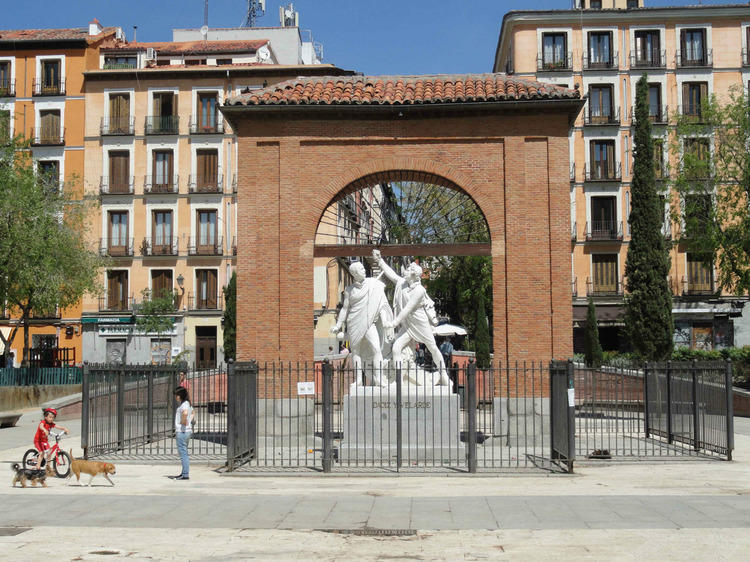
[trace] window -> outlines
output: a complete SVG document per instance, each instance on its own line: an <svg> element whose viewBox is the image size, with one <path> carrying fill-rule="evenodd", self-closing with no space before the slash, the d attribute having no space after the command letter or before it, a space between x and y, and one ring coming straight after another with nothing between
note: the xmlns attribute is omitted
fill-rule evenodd
<svg viewBox="0 0 750 562"><path fill-rule="evenodd" d="M699 120L702 114L702 104L708 97L708 82L685 82L682 86L682 99L683 115L692 116Z"/></svg>
<svg viewBox="0 0 750 562"><path fill-rule="evenodd" d="M598 196L591 198L591 228L590 235L591 239L603 239L610 240L617 239L618 233L616 207L616 197L602 197Z"/></svg>
<svg viewBox="0 0 750 562"><path fill-rule="evenodd" d="M42 177L42 183L51 190L59 191L60 187L60 162L57 160L41 160L37 162L37 168L38 172Z"/></svg>
<svg viewBox="0 0 750 562"><path fill-rule="evenodd" d="M170 254L172 245L172 210L155 210L152 214L152 230L153 248L152 250L154 254Z"/></svg>
<svg viewBox="0 0 750 562"><path fill-rule="evenodd" d="M684 211L685 215L684 222L687 237L691 237L694 232L706 232L710 227L712 208L712 200L710 195L704 194L690 194L685 197L685 207Z"/></svg>
<svg viewBox="0 0 750 562"><path fill-rule="evenodd" d="M160 297L168 294L173 291L172 270L151 270L151 287L152 295L156 297Z"/></svg>
<svg viewBox="0 0 750 562"><path fill-rule="evenodd" d="M710 175L710 149L709 138L684 138L684 147L683 164L685 172L688 178L693 179L707 179Z"/></svg>
<svg viewBox="0 0 750 562"><path fill-rule="evenodd" d="M121 212L109 211L109 241L108 250L111 255L128 255L128 212Z"/></svg>
<svg viewBox="0 0 750 562"><path fill-rule="evenodd" d="M216 93L200 93L198 96L198 104L197 113L198 115L197 124L199 132L215 132L217 129L218 107L218 97Z"/></svg>
<svg viewBox="0 0 750 562"><path fill-rule="evenodd" d="M103 69L133 69L137 68L137 57L133 55L105 56L104 65Z"/></svg>
<svg viewBox="0 0 750 562"><path fill-rule="evenodd" d="M214 210L200 210L197 212L198 226L198 253L207 254L211 254L216 253L217 235L217 212Z"/></svg>
<svg viewBox="0 0 750 562"><path fill-rule="evenodd" d="M43 60L41 63L41 94L60 94L62 89L61 78L61 60Z"/></svg>
<svg viewBox="0 0 750 562"><path fill-rule="evenodd" d="M228 65L232 64L232 59L230 58L228 58L223 59L216 59L216 64L219 65Z"/></svg>
<svg viewBox="0 0 750 562"><path fill-rule="evenodd" d="M638 0L627 0L627 7L628 9L637 8L639 7L639 3Z"/></svg>
<svg viewBox="0 0 750 562"><path fill-rule="evenodd" d="M157 150L153 151L152 180L152 189L156 192L172 192L174 189L174 171L173 150Z"/></svg>
<svg viewBox="0 0 750 562"><path fill-rule="evenodd" d="M664 161L664 141L661 139L655 139L653 144L654 150L654 163L655 175L656 179L663 179L667 177L666 173L666 169Z"/></svg>
<svg viewBox="0 0 750 562"><path fill-rule="evenodd" d="M130 155L128 151L109 151L109 180L108 185L109 189L109 193L130 193L130 172L129 157Z"/></svg>
<svg viewBox="0 0 750 562"><path fill-rule="evenodd" d="M607 68L611 67L613 62L612 43L612 32L590 32L588 38L589 68Z"/></svg>
<svg viewBox="0 0 750 562"><path fill-rule="evenodd" d="M688 294L709 294L713 292L712 265L711 255L703 254L687 253L687 290Z"/></svg>
<svg viewBox="0 0 750 562"><path fill-rule="evenodd" d="M633 61L634 66L648 67L661 66L660 35L658 30L640 30L634 32L635 51Z"/></svg>
<svg viewBox="0 0 750 562"><path fill-rule="evenodd" d="M615 144L613 140L598 140L596 141L591 141L590 148L590 179L594 180L611 179L616 179L615 155L614 154Z"/></svg>
<svg viewBox="0 0 750 562"><path fill-rule="evenodd" d="M619 294L619 287L617 271L617 254L592 254L593 283L593 290L594 294Z"/></svg>
<svg viewBox="0 0 750 562"><path fill-rule="evenodd" d="M10 62L6 61L0 61L0 97L5 96L12 95L13 91L13 85L11 82L11 67Z"/></svg>
<svg viewBox="0 0 750 562"><path fill-rule="evenodd" d="M597 85L590 88L590 117L592 123L605 123L613 120L613 106L612 85Z"/></svg>
<svg viewBox="0 0 750 562"><path fill-rule="evenodd" d="M108 271L107 302L107 310L128 310L129 301L128 296L128 271Z"/></svg>
<svg viewBox="0 0 750 562"><path fill-rule="evenodd" d="M648 84L649 118L654 122L662 122L661 96L661 84Z"/></svg>
<svg viewBox="0 0 750 562"><path fill-rule="evenodd" d="M40 125L36 137L37 144L61 144L61 119L59 110L39 110Z"/></svg>
<svg viewBox="0 0 750 562"><path fill-rule="evenodd" d="M197 167L197 180L196 185L197 191L217 191L219 185L218 170L218 149L201 149L196 151Z"/></svg>
<svg viewBox="0 0 750 562"><path fill-rule="evenodd" d="M201 309L217 309L217 274L216 270L206 269L208 270L196 270L197 284L197 291L196 308Z"/></svg>
<svg viewBox="0 0 750 562"><path fill-rule="evenodd" d="M600 0L589 0L589 8L592 9L602 9L602 1Z"/></svg>
<svg viewBox="0 0 750 562"><path fill-rule="evenodd" d="M153 114L150 125L150 133L161 134L176 134L178 131L177 100L176 95L172 92L162 92L153 94Z"/></svg>
<svg viewBox="0 0 750 562"><path fill-rule="evenodd" d="M543 69L553 69L557 68L564 69L569 67L567 59L567 35L564 33L544 33L542 37L542 45L543 51L542 55L543 61Z"/></svg>
<svg viewBox="0 0 750 562"><path fill-rule="evenodd" d="M116 93L109 96L109 123L108 132L111 134L130 134L130 97L128 93Z"/></svg>
<svg viewBox="0 0 750 562"><path fill-rule="evenodd" d="M680 44L681 66L692 66L697 65L702 66L707 63L707 52L705 43L706 33L706 29L683 29L680 33Z"/></svg>
<svg viewBox="0 0 750 562"><path fill-rule="evenodd" d="M207 59L187 59L189 60L185 60L185 65L204 65L207 63Z"/></svg>

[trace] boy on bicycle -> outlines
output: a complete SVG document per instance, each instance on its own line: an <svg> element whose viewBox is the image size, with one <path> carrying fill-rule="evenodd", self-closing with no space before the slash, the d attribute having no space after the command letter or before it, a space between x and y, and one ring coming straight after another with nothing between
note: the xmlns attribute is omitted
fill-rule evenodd
<svg viewBox="0 0 750 562"><path fill-rule="evenodd" d="M57 415L57 410L52 408L46 408L42 410L43 412L43 418L38 425L36 433L34 437L34 446L40 453L37 457L36 469L40 469L42 461L46 453L45 453L50 447L48 437L51 429L56 428L68 434L70 430L60 425L56 425L54 421Z"/></svg>

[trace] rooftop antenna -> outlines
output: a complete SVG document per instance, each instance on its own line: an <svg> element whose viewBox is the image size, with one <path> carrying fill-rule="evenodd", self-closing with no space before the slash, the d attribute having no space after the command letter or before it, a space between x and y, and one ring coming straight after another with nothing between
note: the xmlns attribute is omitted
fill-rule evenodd
<svg viewBox="0 0 750 562"><path fill-rule="evenodd" d="M247 12L243 23L240 27L256 27L256 19L264 15L265 14L266 0L247 0Z"/></svg>
<svg viewBox="0 0 750 562"><path fill-rule="evenodd" d="M204 27L208 27L208 12L209 0L205 0L204 5L204 10L203 25Z"/></svg>

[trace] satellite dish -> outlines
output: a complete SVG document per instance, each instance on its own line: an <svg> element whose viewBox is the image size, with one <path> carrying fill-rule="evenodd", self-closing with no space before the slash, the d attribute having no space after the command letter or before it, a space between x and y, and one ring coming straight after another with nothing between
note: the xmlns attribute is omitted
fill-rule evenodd
<svg viewBox="0 0 750 562"><path fill-rule="evenodd" d="M260 62L264 62L268 60L270 57L270 52L266 46L262 46L257 52L257 57Z"/></svg>
<svg viewBox="0 0 750 562"><path fill-rule="evenodd" d="M209 30L208 26L205 25L200 28L200 32L201 34L204 38L205 39L207 35Z"/></svg>

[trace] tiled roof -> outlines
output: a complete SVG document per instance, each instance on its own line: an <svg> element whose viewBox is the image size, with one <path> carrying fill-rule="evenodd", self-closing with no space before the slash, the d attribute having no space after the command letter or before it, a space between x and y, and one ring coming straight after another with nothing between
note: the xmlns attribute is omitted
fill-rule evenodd
<svg viewBox="0 0 750 562"><path fill-rule="evenodd" d="M0 30L0 41L44 41L67 40L89 40L102 37L116 32L116 27L105 27L99 35L90 37L88 28L50 29L3 30Z"/></svg>
<svg viewBox="0 0 750 562"><path fill-rule="evenodd" d="M112 50L123 51L141 51L151 48L155 49L157 53L165 55L174 54L183 55L213 53L246 52L255 52L270 41L267 39L256 39L258 40L226 41L206 41L162 42L146 42L124 43L113 45L103 49L106 51Z"/></svg>
<svg viewBox="0 0 750 562"><path fill-rule="evenodd" d="M403 76L348 76L298 77L264 89L257 90L228 99L227 105L259 106L264 105L397 105L484 102L493 101L559 99L580 99L580 92L553 85L509 76L503 73L484 74Z"/></svg>

